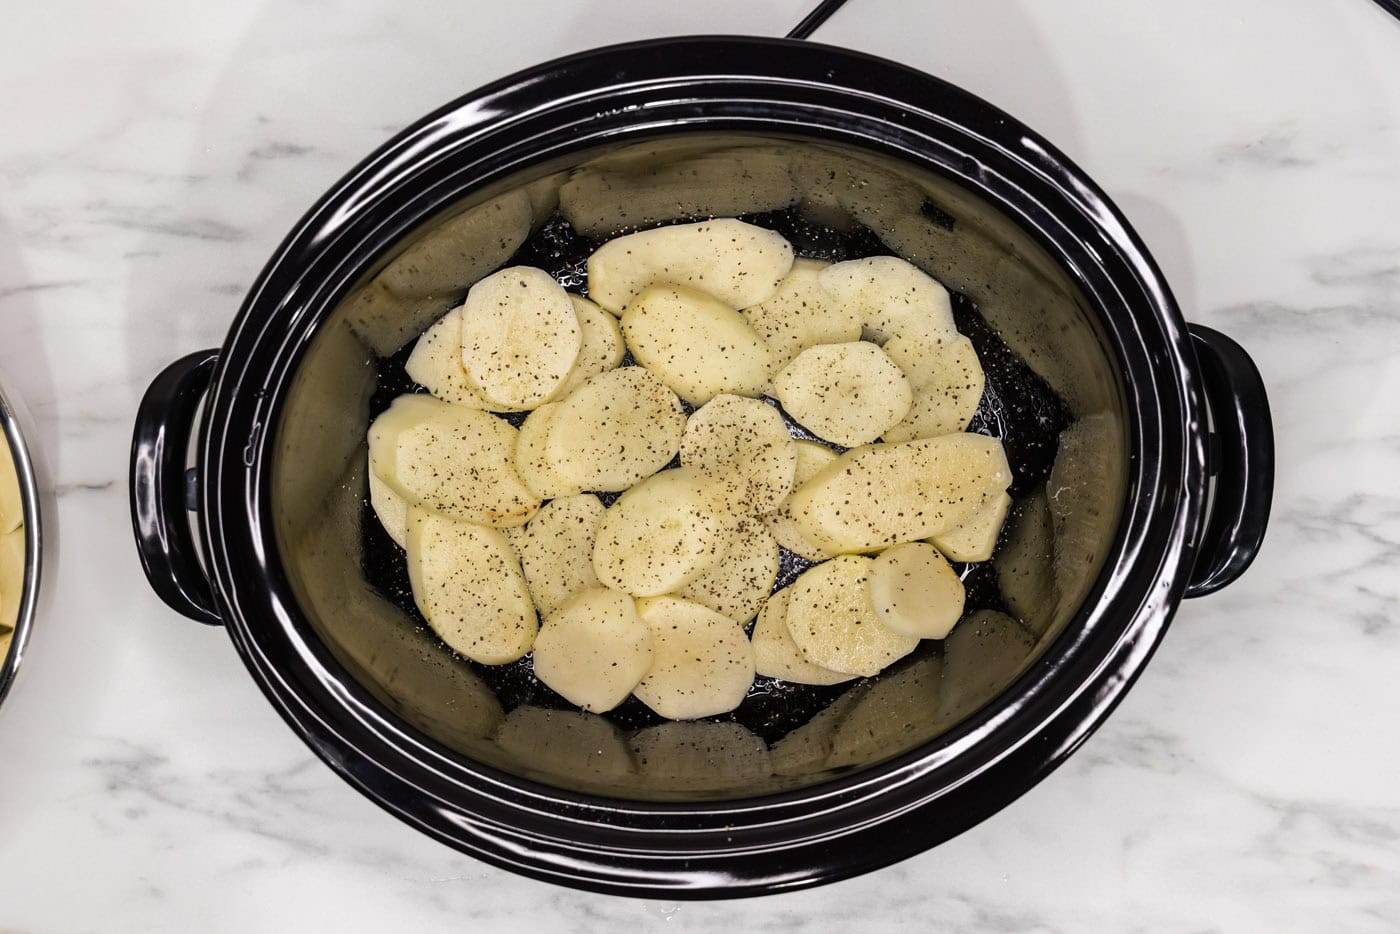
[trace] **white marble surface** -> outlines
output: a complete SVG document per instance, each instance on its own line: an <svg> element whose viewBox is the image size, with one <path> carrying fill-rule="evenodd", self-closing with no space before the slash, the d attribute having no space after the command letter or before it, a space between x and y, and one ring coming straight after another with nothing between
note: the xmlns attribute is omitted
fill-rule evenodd
<svg viewBox="0 0 1400 934"><path fill-rule="evenodd" d="M1270 384L1280 465L1272 535L1252 572L1225 592L1184 606L1161 650L1122 707L1063 769L1000 814L947 845L879 873L811 892L740 903L680 904L586 896L503 874L419 836L359 796L311 756L264 702L224 637L168 613L143 583L127 531L126 452L135 404L153 373L180 353L218 344L244 289L284 232L321 190L396 128L460 92L534 61L613 40L706 31L780 33L809 0L648 4L616 0L409 4L357 0L215 3L56 1L7 5L0 30L0 368L33 408L58 505L62 549L29 660L0 717L0 931L450 930L665 930L1350 931L1400 929L1400 494L1400 25L1366 0L1193 0L1171 3L853 0L818 37L909 62L981 93L1047 134L1108 188L1157 255L1190 318L1226 330L1250 348Z"/></svg>

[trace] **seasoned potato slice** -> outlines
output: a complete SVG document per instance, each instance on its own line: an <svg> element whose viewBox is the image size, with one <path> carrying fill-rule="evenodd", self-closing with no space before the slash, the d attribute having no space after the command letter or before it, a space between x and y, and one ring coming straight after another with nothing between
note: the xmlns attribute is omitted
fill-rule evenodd
<svg viewBox="0 0 1400 934"><path fill-rule="evenodd" d="M546 615L533 647L534 672L542 682L572 703L592 713L610 710L627 698L653 664L652 630L641 620L630 595L597 586L580 591L556 610Z"/></svg>
<svg viewBox="0 0 1400 934"><path fill-rule="evenodd" d="M962 616L965 597L964 585L949 564L934 546L923 542L913 542L894 546L880 553L869 570L869 590L872 604L882 623L892 631L919 639L943 639Z"/></svg>
<svg viewBox="0 0 1400 934"><path fill-rule="evenodd" d="M453 309L436 322L419 338L406 364L406 371L413 380L442 401L490 411L508 412L523 411L523 407L504 404L488 399L471 380L466 371L462 357L462 306Z"/></svg>
<svg viewBox="0 0 1400 934"><path fill-rule="evenodd" d="M955 434L911 442L872 445L847 452L789 497L787 508L805 538L832 554L877 550L893 544L930 538L962 523L991 496L1008 488L1012 475L1002 446L998 440L975 434Z"/></svg>
<svg viewBox="0 0 1400 934"><path fill-rule="evenodd" d="M577 360L582 342L581 327L569 294L546 272L536 268L520 266L504 269L476 283L469 292L462 311L462 362L470 379L493 403L530 408L550 400L558 393Z"/></svg>
<svg viewBox="0 0 1400 934"><path fill-rule="evenodd" d="M618 315L649 285L667 284L700 291L732 309L758 304L773 295L793 264L793 248L781 235L734 219L723 219L662 227L616 238L603 245L591 255L587 263L590 297L606 310Z"/></svg>
<svg viewBox="0 0 1400 934"><path fill-rule="evenodd" d="M581 489L604 491L623 491L664 467L678 453L686 418L679 400L662 381L643 367L625 367L596 375L561 402L550 429L545 447L547 463L560 479Z"/></svg>
<svg viewBox="0 0 1400 934"><path fill-rule="evenodd" d="M897 334L934 341L941 335L956 333L949 293L941 284L908 262L893 256L878 256L834 264L820 273L820 284L839 302L859 313L864 337L882 344Z"/></svg>
<svg viewBox="0 0 1400 934"><path fill-rule="evenodd" d="M729 619L694 601L665 596L638 601L637 611L652 633L654 654L651 667L632 693L659 715L676 720L690 720L728 712L740 704L754 681L753 651L746 633Z"/></svg>
<svg viewBox="0 0 1400 934"><path fill-rule="evenodd" d="M848 447L869 443L900 422L909 412L913 397L908 381L900 370L878 346L866 341L855 341L841 344L823 344L803 350L773 380L775 394L789 414L809 430L828 441Z"/></svg>
<svg viewBox="0 0 1400 934"><path fill-rule="evenodd" d="M771 375L771 355L764 341L737 311L704 293L676 285L649 286L630 303L621 320L626 342L637 361L660 377L674 391L692 405L702 405L720 393L759 396Z"/></svg>
<svg viewBox="0 0 1400 934"><path fill-rule="evenodd" d="M675 591L714 568L728 552L737 534L738 518L726 510L723 495L714 482L693 469L684 467L657 473L624 493L606 512L598 530L593 557L594 569L601 583L637 596L654 596Z"/></svg>
<svg viewBox="0 0 1400 934"><path fill-rule="evenodd" d="M787 508L788 499L777 508L763 517L774 537L781 546L809 560L820 560L831 556L804 537ZM798 489L828 465L840 456L836 451L817 442L801 439L793 442L797 455L797 463L794 477L793 490Z"/></svg>
<svg viewBox="0 0 1400 934"><path fill-rule="evenodd" d="M836 728L831 743L831 751L826 768L867 765L888 758L932 737L938 730L942 660L938 655L931 655L911 662L897 671L883 675L864 691Z"/></svg>
<svg viewBox="0 0 1400 934"><path fill-rule="evenodd" d="M454 518L501 527L523 524L541 503L518 476L514 464L516 430L506 422L484 411L448 404L424 395L400 396L369 428L371 470L396 492L412 502Z"/></svg>
<svg viewBox="0 0 1400 934"><path fill-rule="evenodd" d="M893 631L884 626L873 606L868 587L874 559L853 555L842 555L807 570L788 588L791 592L787 609L787 625L792 639L808 662L833 671L870 677L914 650L920 640Z"/></svg>
<svg viewBox="0 0 1400 934"><path fill-rule="evenodd" d="M760 304L744 308L742 314L757 333L766 341L772 354L772 368L776 373L803 350L817 345L851 342L861 338L861 322L856 307L836 301L820 284L819 273L830 264L818 260L798 258L772 297Z"/></svg>
<svg viewBox="0 0 1400 934"><path fill-rule="evenodd" d="M769 512L785 499L792 489L797 463L797 449L779 412L762 401L721 393L690 416L681 439L680 454L682 463L695 468L715 480L729 493L737 511L753 515Z"/></svg>
<svg viewBox="0 0 1400 934"><path fill-rule="evenodd" d="M495 743L526 768L575 782L579 780L610 781L630 775L633 770L632 759L625 742L610 722L594 714L576 711L554 710L526 705L517 708L504 718L493 736Z"/></svg>
<svg viewBox="0 0 1400 934"><path fill-rule="evenodd" d="M555 402L542 405L531 412L518 429L515 450L515 468L524 483L538 498L545 499L576 494L583 490L583 486L566 480L555 470L548 451L549 434L562 403Z"/></svg>
<svg viewBox="0 0 1400 934"><path fill-rule="evenodd" d="M625 344L618 320L587 299L571 294L570 298L575 310L581 331L581 346L576 360L556 398L562 399L583 385L588 379L619 366L625 354Z"/></svg>
<svg viewBox="0 0 1400 934"><path fill-rule="evenodd" d="M740 788L769 777L773 770L767 747L763 740L738 723L701 722L697 723L664 723L638 731L631 739L630 746L642 782L660 789L686 791Z"/></svg>
<svg viewBox="0 0 1400 934"><path fill-rule="evenodd" d="M948 559L965 562L981 562L991 558L1012 500L1006 492L1000 492L991 496L988 502L960 524L929 539Z"/></svg>
<svg viewBox="0 0 1400 934"><path fill-rule="evenodd" d="M976 412L985 388L985 375L973 345L967 338L961 336L934 342L897 335L884 344L884 351L904 372L914 390L912 406L904 419L884 433L884 440L893 442L931 437L966 430Z"/></svg>
<svg viewBox="0 0 1400 934"><path fill-rule="evenodd" d="M600 586L591 562L597 529L606 510L595 495L585 494L557 498L544 505L527 524L516 548L533 601L541 616L551 614L581 591Z"/></svg>
<svg viewBox="0 0 1400 934"><path fill-rule="evenodd" d="M791 591L790 587L774 592L761 609L752 636L756 674L801 684L832 685L853 679L855 675L831 670L809 662L793 640L787 625L787 609Z"/></svg>
<svg viewBox="0 0 1400 934"><path fill-rule="evenodd" d="M761 521L747 516L741 523L734 542L726 554L714 568L687 584L678 591L679 595L702 604L741 625L752 619L769 595L777 578L780 557L777 543Z"/></svg>
<svg viewBox="0 0 1400 934"><path fill-rule="evenodd" d="M1034 646L1032 635L1012 618L996 611L982 610L971 615L954 628L944 644L941 718L948 724L972 712L1009 685L1012 677L1022 666Z"/></svg>
<svg viewBox="0 0 1400 934"><path fill-rule="evenodd" d="M401 547L406 547L409 503L371 470L368 474L368 488L371 506L384 529L393 541Z"/></svg>
<svg viewBox="0 0 1400 934"><path fill-rule="evenodd" d="M410 511L407 546L409 576L415 601L430 625L449 647L466 657L484 664L497 665L514 661L530 650L538 628L536 613L513 549L500 530L457 520L416 507Z"/></svg>

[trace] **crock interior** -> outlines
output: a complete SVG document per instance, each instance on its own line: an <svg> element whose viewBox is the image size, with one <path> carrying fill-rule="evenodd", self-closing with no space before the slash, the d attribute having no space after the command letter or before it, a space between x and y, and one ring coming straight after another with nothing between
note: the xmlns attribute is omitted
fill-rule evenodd
<svg viewBox="0 0 1400 934"><path fill-rule="evenodd" d="M840 772L865 768L927 742L996 698L1065 628L1097 577L1121 513L1126 462L1118 374L1095 318L1070 276L1025 230L967 189L945 178L873 154L804 139L685 135L585 154L569 165L545 165L490 191L474 193L388 250L326 320L300 366L280 418L272 497L282 560L305 613L327 646L355 678L403 720L450 750L515 775L566 788L621 798L675 800L740 797L811 785ZM394 568L403 559L367 507L364 437L370 418L407 385L401 371L405 348L479 278L510 261L550 265L569 289L584 287L580 247L559 217L560 188L568 182L563 203L579 230L596 237L684 218L741 215L790 233L801 251L835 259L889 252L914 262L961 296L959 323L981 329L978 346L1001 348L974 429L1005 436L1016 479L1012 511L992 562L968 573L969 615L944 642L930 642L881 675L830 688L810 689L760 681L737 716L662 724L631 713L597 716L574 711L530 676L527 662L491 671L456 657L428 630ZM796 573L786 554L782 586Z"/></svg>

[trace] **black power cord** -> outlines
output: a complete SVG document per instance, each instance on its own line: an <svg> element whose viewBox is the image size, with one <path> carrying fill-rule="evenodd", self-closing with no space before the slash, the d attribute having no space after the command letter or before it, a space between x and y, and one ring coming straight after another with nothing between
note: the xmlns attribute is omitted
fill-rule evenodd
<svg viewBox="0 0 1400 934"><path fill-rule="evenodd" d="M847 0L823 0L787 34L787 38L796 39L806 39L843 5Z"/></svg>

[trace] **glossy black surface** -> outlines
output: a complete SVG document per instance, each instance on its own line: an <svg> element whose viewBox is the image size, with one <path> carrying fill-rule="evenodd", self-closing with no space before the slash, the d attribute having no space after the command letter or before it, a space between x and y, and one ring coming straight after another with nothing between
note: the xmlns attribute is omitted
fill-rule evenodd
<svg viewBox="0 0 1400 934"><path fill-rule="evenodd" d="M948 839L1000 808L1044 777L1103 720L1145 664L1189 583L1205 502L1205 408L1189 335L1162 278L1136 236L1092 182L1031 130L969 94L900 65L829 47L773 40L703 38L634 43L564 59L492 84L425 119L393 140L332 189L291 234L253 287L223 349L202 428L200 517L221 614L252 675L293 728L350 782L408 823L483 860L538 878L606 892L684 898L750 895L809 886L877 868ZM889 761L800 791L735 800L677 803L607 799L515 778L427 741L352 679L312 631L289 586L272 532L270 428L318 324L387 245L463 194L537 162L607 143L690 129L768 132L847 143L938 173L976 193L1044 244L1095 309L1122 377L1129 465L1123 514L1105 566L1071 625L1000 699L936 739Z"/></svg>

